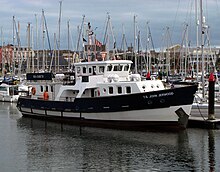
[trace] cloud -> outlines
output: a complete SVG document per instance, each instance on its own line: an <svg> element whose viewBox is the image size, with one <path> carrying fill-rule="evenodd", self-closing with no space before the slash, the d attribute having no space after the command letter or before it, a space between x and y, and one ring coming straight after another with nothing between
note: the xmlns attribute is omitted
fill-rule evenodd
<svg viewBox="0 0 220 172"><path fill-rule="evenodd" d="M124 25L125 31L129 41L129 45L133 40L133 18L135 14L137 17L137 24L141 31L143 40L146 36L146 22L150 20L150 26L152 29L152 34L155 41L155 46L159 46L165 28L169 26L173 41L177 43L181 41L184 23L188 23L189 25L190 39L194 39L193 33L195 32L195 7L194 0L183 1L177 0L120 0L122 1L114 0L95 0L91 1L85 0L62 0L62 7L61 33L65 48L67 28L67 21L70 20L72 34L76 37L77 33L77 27L81 25L82 19L82 15L85 15L86 22L91 22L91 26L98 27L96 31L97 37L102 38L105 28L105 24L108 12L110 15L114 33L120 41L122 32L122 24ZM35 28L36 22L35 14L37 15L39 31L41 26L41 21L42 9L44 10L49 32L52 38L54 33L58 32L59 2L59 0L53 1L55 0L1 0L1 16L0 21L2 29L3 27L5 40L9 42L12 40L12 17L15 16L16 22L20 21L22 41L25 45L27 23L30 22L33 28ZM219 29L220 22L218 19L220 14L219 9L219 3L215 0L208 0L204 6L204 14L206 17L207 23L210 27L210 37L213 43L218 43Z"/></svg>

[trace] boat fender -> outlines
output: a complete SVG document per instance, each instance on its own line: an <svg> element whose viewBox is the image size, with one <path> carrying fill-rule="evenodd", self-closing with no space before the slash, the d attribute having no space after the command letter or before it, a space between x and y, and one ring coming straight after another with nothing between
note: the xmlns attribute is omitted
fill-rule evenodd
<svg viewBox="0 0 220 172"><path fill-rule="evenodd" d="M31 91L33 96L34 95L36 94L36 88L34 87L32 87Z"/></svg>
<svg viewBox="0 0 220 172"><path fill-rule="evenodd" d="M43 95L44 100L48 100L49 99L49 95L47 91L45 91Z"/></svg>

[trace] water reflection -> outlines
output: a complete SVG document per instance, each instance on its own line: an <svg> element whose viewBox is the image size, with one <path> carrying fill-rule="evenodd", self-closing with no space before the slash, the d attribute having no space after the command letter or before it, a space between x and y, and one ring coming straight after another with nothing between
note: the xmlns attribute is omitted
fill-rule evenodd
<svg viewBox="0 0 220 172"><path fill-rule="evenodd" d="M188 135L186 131L177 133L143 132L126 131L106 129L90 128L85 127L81 128L75 126L61 125L54 123L27 118L22 118L18 120L18 125L23 131L27 132L28 137L25 137L25 141L27 149L26 151L28 163L28 170L38 170L40 164L42 168L41 170L56 169L62 170L62 169L74 171L83 170L108 171L131 171L140 170L161 171L180 170L185 171L194 170L194 158L192 153L192 149L189 148Z"/></svg>
<svg viewBox="0 0 220 172"><path fill-rule="evenodd" d="M215 171L215 139L214 132L213 130L209 130L208 133L208 141L209 153L208 151L209 157L209 162L210 170L208 171L213 172Z"/></svg>
<svg viewBox="0 0 220 172"><path fill-rule="evenodd" d="M56 123L42 121L29 118L23 118L17 109L16 104L6 103L0 103L0 139L1 154L0 159L1 171L68 171L200 171L204 172L209 171L218 171L220 168L220 144L220 130L188 129L182 132L175 133L161 132L142 132L92 128L64 125Z"/></svg>

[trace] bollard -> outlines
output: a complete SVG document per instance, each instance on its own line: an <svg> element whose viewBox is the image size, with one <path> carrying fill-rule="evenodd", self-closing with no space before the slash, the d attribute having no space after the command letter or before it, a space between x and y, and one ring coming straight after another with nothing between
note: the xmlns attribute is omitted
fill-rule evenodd
<svg viewBox="0 0 220 172"><path fill-rule="evenodd" d="M213 120L215 119L214 108L215 91L215 78L213 73L210 73L209 82L209 88L208 103L208 120Z"/></svg>

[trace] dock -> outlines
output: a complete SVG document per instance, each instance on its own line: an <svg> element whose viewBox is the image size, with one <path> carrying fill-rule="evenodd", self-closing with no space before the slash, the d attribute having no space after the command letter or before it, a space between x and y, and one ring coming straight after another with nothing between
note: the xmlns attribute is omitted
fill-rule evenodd
<svg viewBox="0 0 220 172"><path fill-rule="evenodd" d="M195 128L210 129L220 129L220 121L219 117L217 120L217 118L212 120L207 119L209 118L199 117L189 117L188 122L188 128Z"/></svg>

